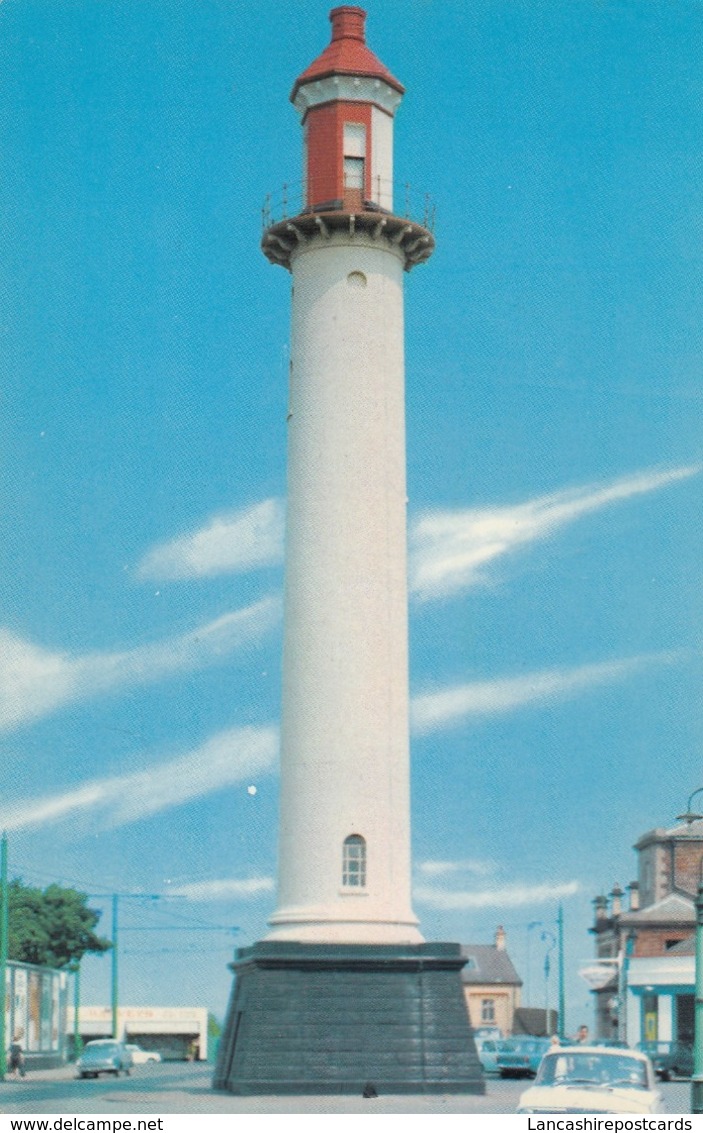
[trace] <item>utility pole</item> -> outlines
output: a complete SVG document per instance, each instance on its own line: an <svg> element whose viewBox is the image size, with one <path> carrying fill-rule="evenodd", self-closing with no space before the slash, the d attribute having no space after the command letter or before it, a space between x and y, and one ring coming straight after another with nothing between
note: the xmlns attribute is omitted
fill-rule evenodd
<svg viewBox="0 0 703 1133"><path fill-rule="evenodd" d="M112 1014L112 1033L114 1039L119 1040L118 1027L118 905L119 896L116 892L112 897L112 986L111 990Z"/></svg>
<svg viewBox="0 0 703 1133"><path fill-rule="evenodd" d="M563 912L563 906L560 902L558 909L557 921L558 935L558 1010L557 1033L561 1039L564 1037L566 1032L565 1023L565 989L564 985L565 981L564 964L564 935Z"/></svg>
<svg viewBox="0 0 703 1133"><path fill-rule="evenodd" d="M133 892L107 894L103 893L95 893L88 895L92 898L102 898L111 897L112 919L112 947L111 970L111 1021L112 1035L116 1040L120 1040L118 1015L119 1008L119 898L138 900L155 901L173 899L170 895ZM128 931L131 926L127 926L124 931Z"/></svg>
<svg viewBox="0 0 703 1133"><path fill-rule="evenodd" d="M80 960L76 960L73 966L74 1015L73 1042L75 1059L79 1058L82 1048L82 1043L80 1029Z"/></svg>
<svg viewBox="0 0 703 1133"><path fill-rule="evenodd" d="M0 1005L0 1080L4 1080L7 1069L7 1039L6 1028L7 1006L7 968L9 944L9 911L8 868L7 864L8 848L7 833L3 831L0 847Z"/></svg>

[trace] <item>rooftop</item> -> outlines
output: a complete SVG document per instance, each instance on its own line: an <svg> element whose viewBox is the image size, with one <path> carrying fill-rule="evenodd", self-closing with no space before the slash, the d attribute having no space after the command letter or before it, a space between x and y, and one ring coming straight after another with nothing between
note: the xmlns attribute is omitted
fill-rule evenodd
<svg viewBox="0 0 703 1133"><path fill-rule="evenodd" d="M332 36L330 44L323 51L295 81L290 98L293 102L301 85L333 75L350 75L380 79L403 95L404 87L380 61L365 43L365 22L367 13L359 7L343 6L332 10L329 17L332 24Z"/></svg>
<svg viewBox="0 0 703 1133"><path fill-rule="evenodd" d="M476 945L468 944L462 946L462 953L467 959L467 963L462 970L462 981L466 984L482 985L487 984L497 984L521 986L522 982L515 969L505 949L499 948L494 945Z"/></svg>

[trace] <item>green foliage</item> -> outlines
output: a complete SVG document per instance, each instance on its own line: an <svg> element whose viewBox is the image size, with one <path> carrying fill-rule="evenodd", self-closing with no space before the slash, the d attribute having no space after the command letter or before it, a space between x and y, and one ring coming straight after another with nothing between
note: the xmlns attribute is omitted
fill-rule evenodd
<svg viewBox="0 0 703 1133"><path fill-rule="evenodd" d="M218 1039L222 1030L222 1026L220 1022L213 1013L209 1012L208 1015L208 1035L210 1039Z"/></svg>
<svg viewBox="0 0 703 1133"><path fill-rule="evenodd" d="M94 930L100 918L100 913L87 907L87 896L73 889L51 884L44 890L24 885L21 880L15 879L9 885L9 959L58 968L79 959L86 953L103 953L111 947L110 941L95 934Z"/></svg>

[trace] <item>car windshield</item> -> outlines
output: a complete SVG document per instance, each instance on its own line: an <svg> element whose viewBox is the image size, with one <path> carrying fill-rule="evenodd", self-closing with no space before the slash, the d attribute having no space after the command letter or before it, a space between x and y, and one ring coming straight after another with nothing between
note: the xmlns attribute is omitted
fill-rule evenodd
<svg viewBox="0 0 703 1133"><path fill-rule="evenodd" d="M648 1089L646 1064L639 1059L623 1055L592 1052L568 1052L547 1054L542 1062L535 1084L545 1086L557 1085L618 1086L640 1089Z"/></svg>

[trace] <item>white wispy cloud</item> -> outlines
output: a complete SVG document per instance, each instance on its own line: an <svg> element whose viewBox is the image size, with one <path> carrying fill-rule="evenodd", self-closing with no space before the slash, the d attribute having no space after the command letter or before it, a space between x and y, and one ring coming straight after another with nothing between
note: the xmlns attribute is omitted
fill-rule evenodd
<svg viewBox="0 0 703 1133"><path fill-rule="evenodd" d="M424 886L414 887L413 896L418 903L444 910L459 910L483 908L508 908L552 902L574 895L580 890L580 883L575 880L563 883L550 882L533 885L512 885L482 890L447 890Z"/></svg>
<svg viewBox="0 0 703 1133"><path fill-rule="evenodd" d="M416 870L426 877L439 877L459 873L467 873L479 876L487 876L494 873L497 868L497 863L491 860L469 859L461 860L427 860L417 863Z"/></svg>
<svg viewBox="0 0 703 1133"><path fill-rule="evenodd" d="M168 889L169 896L178 896L185 897L192 901L240 900L254 898L263 893L269 893L275 890L275 883L273 878L268 876L261 876L242 879L222 879L190 883Z"/></svg>
<svg viewBox="0 0 703 1133"><path fill-rule="evenodd" d="M171 581L211 577L222 574L240 572L280 563L283 559L284 507L281 499L271 498L246 509L219 514L211 517L203 527L196 531L155 546L146 554L137 567L137 577L146 580Z"/></svg>
<svg viewBox="0 0 703 1133"><path fill-rule="evenodd" d="M498 715L532 704L556 702L593 687L623 679L649 666L676 662L683 655L679 652L663 652L612 661L588 664L573 668L542 670L518 677L512 677L469 683L435 692L415 696L411 703L411 721L415 734L423 734L456 724L470 717Z"/></svg>
<svg viewBox="0 0 703 1133"><path fill-rule="evenodd" d="M190 671L218 662L246 643L259 639L279 622L281 605L279 598L269 597L242 609L229 613L192 631L155 643L117 652L94 652L78 655L50 650L30 642L5 629L0 628L0 729L6 730L50 713L65 705L135 686L147 684L179 672Z"/></svg>
<svg viewBox="0 0 703 1133"><path fill-rule="evenodd" d="M615 503L656 490L698 474L703 466L697 464L668 470L641 472L600 486L590 485L561 491L536 498L514 506L429 512L419 516L410 526L410 589L415 596L425 600L447 596L486 582L486 567L497 559L527 544L550 537L566 525L590 513Z"/></svg>
<svg viewBox="0 0 703 1133"><path fill-rule="evenodd" d="M128 774L97 779L62 792L21 801L4 809L0 815L0 827L13 831L77 820L81 815L88 816L92 824L102 828L119 826L148 817L246 780L254 773L271 772L275 767L278 750L278 728L270 727L232 728L218 733L196 748L169 761L158 763Z"/></svg>

